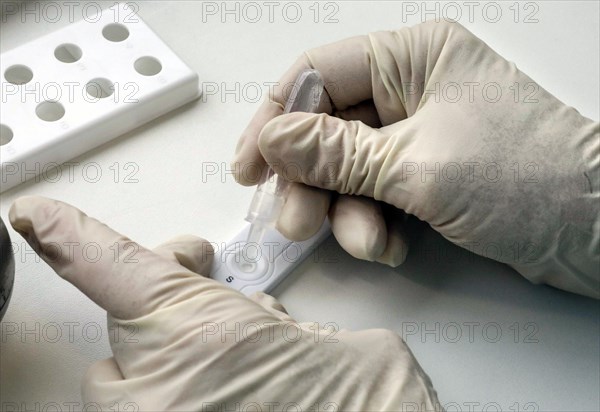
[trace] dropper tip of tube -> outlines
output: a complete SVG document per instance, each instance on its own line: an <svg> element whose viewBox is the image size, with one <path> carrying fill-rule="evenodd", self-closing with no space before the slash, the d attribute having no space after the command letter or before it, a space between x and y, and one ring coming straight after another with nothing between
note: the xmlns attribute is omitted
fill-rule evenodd
<svg viewBox="0 0 600 412"><path fill-rule="evenodd" d="M252 223L249 230L247 240L243 247L241 252L242 262L240 262L240 267L243 272L249 273L256 269L256 263L249 257L252 247L259 247L260 249L261 242L265 232L265 226L259 225Z"/></svg>
<svg viewBox="0 0 600 412"><path fill-rule="evenodd" d="M249 230L247 239L246 244L247 245L251 244L260 245L265 232L265 227L261 225L257 225L256 223L252 223Z"/></svg>

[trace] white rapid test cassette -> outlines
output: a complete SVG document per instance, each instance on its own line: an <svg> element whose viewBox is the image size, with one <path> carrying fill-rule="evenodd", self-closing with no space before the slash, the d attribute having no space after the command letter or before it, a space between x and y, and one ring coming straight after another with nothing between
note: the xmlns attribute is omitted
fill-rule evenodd
<svg viewBox="0 0 600 412"><path fill-rule="evenodd" d="M331 233L330 225L327 219L320 230L312 237L307 240L299 242L290 241L274 229L266 230L260 243L248 243L249 224L236 236L224 246L220 252L214 258L211 274L212 278L248 295L258 291L269 292L314 251Z"/></svg>
<svg viewBox="0 0 600 412"><path fill-rule="evenodd" d="M4 53L0 57L2 104L0 108L0 157L1 171L0 192L40 175L79 155L201 96L198 75L189 67L142 21L133 8L140 7L133 3L116 3L110 7Z"/></svg>

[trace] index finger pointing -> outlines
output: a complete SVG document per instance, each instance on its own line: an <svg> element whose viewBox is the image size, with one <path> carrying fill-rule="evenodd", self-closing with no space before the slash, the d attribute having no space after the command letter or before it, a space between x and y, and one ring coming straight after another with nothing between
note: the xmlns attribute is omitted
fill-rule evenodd
<svg viewBox="0 0 600 412"><path fill-rule="evenodd" d="M198 282L207 282L206 287L212 287L213 282L192 273L176 263L164 258L141 246L70 205L54 200L38 197L25 197L15 200L9 212L9 219L15 230L22 234L33 248L59 275L71 283L113 316L123 319L131 319L151 312L158 307L174 302L179 298L180 292L193 284L198 288Z"/></svg>

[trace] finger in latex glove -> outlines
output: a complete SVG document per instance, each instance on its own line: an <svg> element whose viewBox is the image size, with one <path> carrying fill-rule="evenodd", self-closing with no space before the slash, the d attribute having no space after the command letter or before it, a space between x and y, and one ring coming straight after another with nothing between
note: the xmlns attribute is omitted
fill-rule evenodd
<svg viewBox="0 0 600 412"><path fill-rule="evenodd" d="M293 184L276 226L283 235L292 240L299 241L307 239L318 231L329 212L333 233L349 253L358 258L372 261L376 260L391 265L396 266L403 262L407 251L385 246L393 244L393 239L404 238L402 224L386 224L380 212L381 206L376 201L367 198L354 202L343 197L336 198L335 202L347 203L346 207L342 205L338 208L330 204L330 192L315 187L309 188L300 183ZM258 147L258 137L264 125L282 114L290 87L303 70L314 67L308 54L304 54L298 60L284 75L271 92L240 138L232 165L236 180L243 185L255 185L260 174L248 171L262 170L266 163ZM346 116L380 124L372 104L359 103L350 107L336 103L347 110L337 110L330 99L331 89L326 83L320 110L329 113L334 112L341 117ZM364 82L353 82L348 79L343 85L335 84L333 92L337 95L340 87L351 88L348 99L355 94L363 95L367 86ZM350 215L359 230L351 240L344 237L343 228ZM375 230L371 235L367 229L373 222L377 228L389 226L390 233ZM354 74L353 67L346 64L344 68L349 72L340 75L350 76ZM343 56L343 63L349 63L350 59L357 56ZM351 210L350 203L360 204L360 209ZM346 211L343 215L334 212L337 208ZM346 216L339 223L335 222L338 216ZM321 74L332 76L331 69ZM287 172L291 173L295 168L290 168Z"/></svg>

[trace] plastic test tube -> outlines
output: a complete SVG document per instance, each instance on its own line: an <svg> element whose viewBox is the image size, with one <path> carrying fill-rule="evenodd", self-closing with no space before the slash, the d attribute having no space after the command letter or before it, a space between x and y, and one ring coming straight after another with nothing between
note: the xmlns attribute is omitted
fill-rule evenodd
<svg viewBox="0 0 600 412"><path fill-rule="evenodd" d="M287 197L291 184L275 173L271 167L267 165L267 169L263 174L251 202L246 219L251 225L246 244L261 244L265 231L269 228L274 228ZM302 72L296 80L293 88L284 108L284 114L294 112L316 112L320 101L324 86L323 79L318 71L310 69Z"/></svg>

